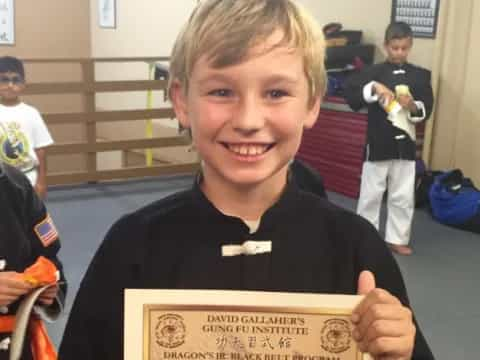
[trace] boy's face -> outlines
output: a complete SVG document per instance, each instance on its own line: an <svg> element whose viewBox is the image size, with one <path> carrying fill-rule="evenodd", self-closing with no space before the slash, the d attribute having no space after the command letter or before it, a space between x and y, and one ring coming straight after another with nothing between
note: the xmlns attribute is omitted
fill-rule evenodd
<svg viewBox="0 0 480 360"><path fill-rule="evenodd" d="M24 89L25 85L24 80L18 73L12 72L8 72L4 73L0 73L0 98L3 103L12 103L17 102L20 94Z"/></svg>
<svg viewBox="0 0 480 360"><path fill-rule="evenodd" d="M304 70L302 57L298 52L286 47L276 47L263 54L264 49L276 44L281 37L282 33L274 33L266 42L251 49L246 60L238 64L221 68L213 68L204 55L195 63L190 79L188 93L185 95L179 85L173 87L173 101L177 116L183 126L191 128L194 143L204 162L204 176L206 181L212 180L227 186L244 187L266 184L282 186L286 179L287 166L298 150L304 128L310 128L315 122L319 113L320 98L316 99L314 106L308 106L309 89Z"/></svg>
<svg viewBox="0 0 480 360"><path fill-rule="evenodd" d="M384 46L387 53L387 58L389 62L396 64L402 64L406 62L409 54L411 50L413 42L411 36L406 38L396 39L389 40Z"/></svg>

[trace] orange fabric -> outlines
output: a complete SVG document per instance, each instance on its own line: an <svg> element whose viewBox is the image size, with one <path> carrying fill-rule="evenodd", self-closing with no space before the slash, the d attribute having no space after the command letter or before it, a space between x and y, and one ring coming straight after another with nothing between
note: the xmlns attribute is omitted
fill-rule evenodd
<svg viewBox="0 0 480 360"><path fill-rule="evenodd" d="M57 360L57 354L54 346L49 337L45 326L43 321L39 318L33 315L29 323L29 329L31 336L31 348L34 360Z"/></svg>
<svg viewBox="0 0 480 360"><path fill-rule="evenodd" d="M1 315L0 318L0 333L5 333L12 332L15 326L15 316L11 315Z"/></svg>
<svg viewBox="0 0 480 360"><path fill-rule="evenodd" d="M33 315L29 323L29 331L31 335L31 348L34 360L56 360L57 356L56 351L49 337L44 324L42 320L35 315ZM14 332L15 324L15 316L11 315L6 315L4 316L0 316L0 333Z"/></svg>
<svg viewBox="0 0 480 360"><path fill-rule="evenodd" d="M49 337L43 322L39 317L32 313L28 327L31 338L31 348L34 360L57 360L57 355L54 346ZM55 265L51 261L41 255L35 263L26 269L23 273L24 280L37 287L56 283L57 279L56 275L57 269Z"/></svg>
<svg viewBox="0 0 480 360"><path fill-rule="evenodd" d="M35 263L26 269L23 273L24 280L28 282L32 285L36 287L55 283L57 279L56 276L57 269L55 265L51 261L44 257L40 255Z"/></svg>

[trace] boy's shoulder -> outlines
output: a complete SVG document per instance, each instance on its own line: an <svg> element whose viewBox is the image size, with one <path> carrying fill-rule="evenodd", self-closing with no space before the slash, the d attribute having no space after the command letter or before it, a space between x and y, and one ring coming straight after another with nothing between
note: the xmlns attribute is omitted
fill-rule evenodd
<svg viewBox="0 0 480 360"><path fill-rule="evenodd" d="M308 217L310 223L319 228L327 228L329 232L334 233L337 235L349 237L353 233L360 235L370 236L374 227L365 219L351 210L345 208L335 204L329 200L307 191L300 190L296 208L296 213L301 217Z"/></svg>
<svg viewBox="0 0 480 360"><path fill-rule="evenodd" d="M392 65L387 62L379 62L377 63L365 66L364 71L371 71L369 72L381 71L386 70L384 71L389 71L392 69ZM409 62L408 62L403 65L404 70L405 69L411 72L422 72L430 74L431 72L430 70L419 65L414 64Z"/></svg>
<svg viewBox="0 0 480 360"><path fill-rule="evenodd" d="M24 102L21 102L14 106L8 106L0 105L0 111L5 112L11 113L15 113L16 115L29 116L35 117L40 116L41 116L39 110L33 106L28 104Z"/></svg>
<svg viewBox="0 0 480 360"><path fill-rule="evenodd" d="M123 217L120 221L126 223L133 224L134 223L141 226L148 226L151 224L157 224L165 219L170 219L191 212L193 197L193 189L188 189L186 190L180 191L146 205L131 213Z"/></svg>
<svg viewBox="0 0 480 360"><path fill-rule="evenodd" d="M0 163L0 190L5 193L8 194L7 199L15 199L12 201L22 201L26 199L28 194L32 191L31 185L28 179L21 171L11 166L4 163Z"/></svg>
<svg viewBox="0 0 480 360"><path fill-rule="evenodd" d="M2 181L2 183L7 183L12 186L19 188L26 188L30 185L29 181L21 171L14 167L4 163L0 163L0 178Z"/></svg>
<svg viewBox="0 0 480 360"><path fill-rule="evenodd" d="M426 74L431 74L431 72L430 70L419 65L414 64L410 63L408 63L407 62L406 67L408 67L409 71L413 71Z"/></svg>
<svg viewBox="0 0 480 360"><path fill-rule="evenodd" d="M354 220L360 217L352 211L335 204L329 200L321 197L309 191L303 190L299 190L299 198L298 202L305 208L301 210L303 211L318 210L312 214L317 214L323 217L327 217L329 219L336 219L349 221Z"/></svg>
<svg viewBox="0 0 480 360"><path fill-rule="evenodd" d="M300 217L309 217L302 222L308 227L308 232L325 235L322 241L331 241L337 248L348 249L355 249L363 254L370 251L375 254L384 252L385 248L384 242L380 235L374 226L367 220L353 211L335 204L329 200L319 197L312 193L302 192L302 197L300 201L302 208L297 210Z"/></svg>
<svg viewBox="0 0 480 360"><path fill-rule="evenodd" d="M29 112L38 115L40 114L40 112L37 108L32 105L28 104L24 102L22 102L18 105L21 106L23 111Z"/></svg>
<svg viewBox="0 0 480 360"><path fill-rule="evenodd" d="M142 207L135 211L125 214L112 225L103 242L108 249L120 257L125 257L126 261L134 261L145 257L145 249L150 247L146 244L151 240L156 241L160 235L171 234L175 234L179 229L193 227L192 221L198 221L199 215L199 208L194 205L194 189L188 189L170 195ZM176 241L162 241L163 246L176 248ZM131 239L135 239L134 244Z"/></svg>

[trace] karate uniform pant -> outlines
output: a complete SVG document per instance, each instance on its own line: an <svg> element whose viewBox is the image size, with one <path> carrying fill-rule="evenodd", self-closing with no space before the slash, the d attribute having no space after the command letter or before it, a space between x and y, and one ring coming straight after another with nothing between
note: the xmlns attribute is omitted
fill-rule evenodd
<svg viewBox="0 0 480 360"><path fill-rule="evenodd" d="M387 206L387 218L385 236L386 242L399 245L407 245L409 242L414 209L415 165L415 161L405 160L390 160L386 161L364 161L362 173L360 195L357 208L357 213L371 222L378 230L381 205L384 192L388 189Z"/></svg>

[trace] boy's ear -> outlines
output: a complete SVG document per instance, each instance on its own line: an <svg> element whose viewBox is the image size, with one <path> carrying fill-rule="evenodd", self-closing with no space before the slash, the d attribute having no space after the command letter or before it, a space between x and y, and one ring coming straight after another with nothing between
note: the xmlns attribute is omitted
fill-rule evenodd
<svg viewBox="0 0 480 360"><path fill-rule="evenodd" d="M177 118L181 125L185 128L189 128L190 124L188 118L188 109L186 96L182 87L179 81L175 80L172 84L170 90L170 94L173 107Z"/></svg>
<svg viewBox="0 0 480 360"><path fill-rule="evenodd" d="M317 96L313 104L308 111L307 117L304 122L304 127L305 129L309 129L313 127L317 120L319 115L320 107L322 99L322 96Z"/></svg>

